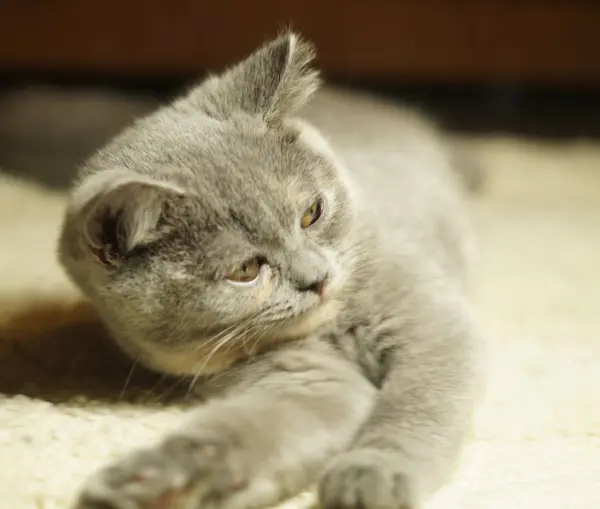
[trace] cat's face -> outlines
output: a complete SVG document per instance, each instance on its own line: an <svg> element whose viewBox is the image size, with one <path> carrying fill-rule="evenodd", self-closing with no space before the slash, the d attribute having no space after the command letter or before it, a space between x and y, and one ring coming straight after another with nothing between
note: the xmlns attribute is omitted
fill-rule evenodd
<svg viewBox="0 0 600 509"><path fill-rule="evenodd" d="M61 240L61 259L71 276L92 299L124 348L141 360L163 371L194 374L215 370L278 341L305 336L334 318L352 262L352 246L349 240L354 212L350 192L338 165L316 132L289 117L314 88L314 77L306 68L308 51L294 36L279 38L224 75L206 83L190 95L131 128L90 161L73 196Z"/></svg>

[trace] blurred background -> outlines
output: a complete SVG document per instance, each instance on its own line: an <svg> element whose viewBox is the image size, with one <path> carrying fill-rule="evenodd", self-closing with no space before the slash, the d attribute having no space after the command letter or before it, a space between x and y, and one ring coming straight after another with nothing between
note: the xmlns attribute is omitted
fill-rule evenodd
<svg viewBox="0 0 600 509"><path fill-rule="evenodd" d="M318 63L329 80L390 95L424 108L454 131L464 133L514 133L539 138L588 138L600 135L600 2L589 0L458 0L294 0L222 0L215 2L196 0L147 1L103 0L11 0L0 2L0 167L20 175L28 175L54 187L63 187L72 177L74 166L130 120L184 89L207 72L216 71L242 57L286 25L299 30L318 47Z"/></svg>

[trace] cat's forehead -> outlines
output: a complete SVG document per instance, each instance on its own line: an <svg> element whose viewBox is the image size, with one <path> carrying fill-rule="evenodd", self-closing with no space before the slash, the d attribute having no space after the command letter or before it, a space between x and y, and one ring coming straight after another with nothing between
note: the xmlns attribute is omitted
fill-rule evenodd
<svg viewBox="0 0 600 509"><path fill-rule="evenodd" d="M293 130L266 126L264 122L242 116L225 121L217 121L198 115L175 117L158 115L118 138L97 156L94 164L106 167L125 167L152 177L170 181L200 197L209 216L215 213L222 217L232 216L251 225L254 220L274 224L275 219L293 216L321 191L318 176L325 161L299 142Z"/></svg>
<svg viewBox="0 0 600 509"><path fill-rule="evenodd" d="M220 225L219 229L226 231L231 228L242 231L243 236L254 241L277 243L296 221L299 210L307 207L318 192L315 176L319 160L297 143L294 133L267 128L264 124L250 121L246 122L241 120L205 126L192 136L188 132L182 135L182 125L179 126L179 136L173 131L164 141L164 149L170 155L151 162L156 168L169 166L169 171L185 178L184 187L197 197L202 227L207 226L206 222L216 222Z"/></svg>
<svg viewBox="0 0 600 509"><path fill-rule="evenodd" d="M257 123L252 121L236 120L224 124L210 136L196 146L205 161L222 171L229 169L232 177L250 178L256 181L276 180L279 185L303 178L311 181L319 158L297 142L297 132L283 127L276 128L268 127L263 123Z"/></svg>
<svg viewBox="0 0 600 509"><path fill-rule="evenodd" d="M297 132L287 127L270 127L258 119L241 115L225 121L215 121L204 116L158 117L124 136L103 153L113 166L121 164L148 174L160 173L168 168L171 173L175 167L181 171L180 177L184 178L191 173L195 174L198 180L210 183L250 187L257 186L278 187L308 183L315 179L315 172L322 158L297 141Z"/></svg>

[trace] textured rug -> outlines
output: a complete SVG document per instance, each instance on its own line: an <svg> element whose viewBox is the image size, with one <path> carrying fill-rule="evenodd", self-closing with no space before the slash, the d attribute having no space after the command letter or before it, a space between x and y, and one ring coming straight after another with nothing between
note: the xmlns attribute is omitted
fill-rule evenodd
<svg viewBox="0 0 600 509"><path fill-rule="evenodd" d="M486 192L471 204L481 246L473 296L489 338L489 381L484 402L455 481L439 493L427 509L596 509L600 508L600 222L600 146L589 143L541 143L517 139L490 138L466 141L490 173ZM63 196L0 175L0 452L0 506L9 509L66 509L82 480L99 466L135 446L154 439L177 422L186 408L180 404L157 404L156 399L171 392L173 383L143 373L107 345L91 311L80 300L54 261L54 242L63 206ZM310 494L289 502L293 508L312 504Z"/></svg>

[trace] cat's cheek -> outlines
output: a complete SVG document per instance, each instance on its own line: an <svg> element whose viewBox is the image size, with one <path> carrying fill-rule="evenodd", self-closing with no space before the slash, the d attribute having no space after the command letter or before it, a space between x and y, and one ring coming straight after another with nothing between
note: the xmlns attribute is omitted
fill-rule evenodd
<svg viewBox="0 0 600 509"><path fill-rule="evenodd" d="M340 290L343 284L344 274L344 270L333 250L329 249L324 249L323 252L329 268L328 273L327 289L324 297L329 298L334 297L336 293Z"/></svg>
<svg viewBox="0 0 600 509"><path fill-rule="evenodd" d="M253 296L252 303L256 310L262 309L266 303L268 301L272 298L274 289L274 278L271 270L269 269L269 273L264 275L262 281L258 284L257 288L253 292Z"/></svg>
<svg viewBox="0 0 600 509"><path fill-rule="evenodd" d="M245 309L240 310L243 314L257 312L264 308L267 302L272 299L276 287L277 281L276 275L270 268L266 268L265 273L261 275L260 280L254 285L246 287L234 287L228 289L228 297L239 303L238 305Z"/></svg>

